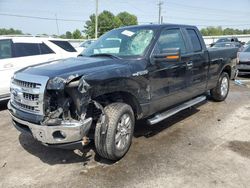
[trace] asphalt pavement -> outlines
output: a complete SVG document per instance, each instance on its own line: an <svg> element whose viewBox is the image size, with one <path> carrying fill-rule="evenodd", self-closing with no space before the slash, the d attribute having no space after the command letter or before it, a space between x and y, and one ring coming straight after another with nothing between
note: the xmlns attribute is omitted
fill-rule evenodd
<svg viewBox="0 0 250 188"><path fill-rule="evenodd" d="M250 81L244 81L244 85L241 80L248 80L249 78L244 77L237 79L236 84L232 81L229 95L226 101L218 103L209 100L198 106L185 110L170 118L154 126L149 126L143 121L137 123L134 137L132 145L129 151L125 157L119 161L115 163L102 159L95 154L94 150L93 143L84 149L75 151L47 148L28 136L21 134L12 126L10 117L6 109L6 103L0 104L0 187L97 187L193 187L250 187L250 181Z"/></svg>

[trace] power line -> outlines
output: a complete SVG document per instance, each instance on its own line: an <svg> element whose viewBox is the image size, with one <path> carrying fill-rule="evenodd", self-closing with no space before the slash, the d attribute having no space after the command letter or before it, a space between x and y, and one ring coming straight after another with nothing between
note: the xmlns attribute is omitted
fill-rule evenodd
<svg viewBox="0 0 250 188"><path fill-rule="evenodd" d="M72 19L68 19L54 18L46 17L32 16L24 15L14 14L0 13L0 15L7 16L23 18L29 18L34 19L49 20L56 21L56 20L60 21L75 22L84 22L87 20ZM215 22L216 21L231 21L229 20L217 20L203 19L195 18L191 18L192 20L207 21ZM249 23L241 23L239 24L232 24L220 25L223 26L241 26L250 25ZM168 19L170 19L174 20L176 18L186 20L190 20L190 19L182 17L178 17L174 16L176 17L168 17ZM149 23L147 24L155 23L151 21L143 21L145 22L138 22L140 23L145 24ZM211 26L211 24L209 25L210 24L201 25L203 24L197 26Z"/></svg>
<svg viewBox="0 0 250 188"><path fill-rule="evenodd" d="M190 17L188 18L175 16L173 17L168 16L168 19L171 19L176 20L176 18L179 19L193 21L191 20L196 21L203 21L218 22L231 22L232 20L221 19L221 20L216 19L216 20L207 19L199 18L194 18ZM248 21L242 22L237 21L237 23L239 23L243 24L247 22Z"/></svg>
<svg viewBox="0 0 250 188"><path fill-rule="evenodd" d="M215 16L213 15L220 17L228 17L232 16L234 18L241 19L243 15L240 15L240 13L234 14L227 12L222 12L224 11L216 12L209 11L205 12L205 15L208 16L212 15ZM178 12L176 11L181 12L188 13L194 15L195 12L197 15L197 11L195 10L191 10L181 6L182 7L177 6L179 7L171 6L172 7L168 9L169 11Z"/></svg>
<svg viewBox="0 0 250 188"><path fill-rule="evenodd" d="M225 27L236 26L250 26L250 24L246 23L247 24L221 24L223 25L219 24L217 26ZM215 25L213 24L214 25L209 24L211 25L207 24L192 24L199 27L207 27ZM147 24L145 25L150 24L156 24L158 23L147 21L149 22L144 21L146 22L139 22L139 24ZM177 24L186 24L182 22L183 23L174 23ZM171 23L172 25L172 22L167 22L169 23L164 23L166 24Z"/></svg>
<svg viewBox="0 0 250 188"><path fill-rule="evenodd" d="M71 19L54 18L48 17L32 16L24 15L14 14L4 13L0 13L0 15L5 16L15 17L22 18L28 18L35 19L48 20L57 21L55 20L60 21L75 22L86 22L87 20Z"/></svg>
<svg viewBox="0 0 250 188"><path fill-rule="evenodd" d="M191 8L196 9L200 9L212 11L227 12L231 13L232 14L233 12L238 13L249 14L250 12L247 12L234 10L218 9L212 8L208 8L195 6L183 4L174 2L168 2L168 4L176 5L178 6Z"/></svg>

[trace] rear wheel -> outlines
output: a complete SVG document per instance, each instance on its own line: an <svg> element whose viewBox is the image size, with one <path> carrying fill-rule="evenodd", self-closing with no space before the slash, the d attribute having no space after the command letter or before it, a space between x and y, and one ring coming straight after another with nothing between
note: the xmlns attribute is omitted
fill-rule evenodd
<svg viewBox="0 0 250 188"><path fill-rule="evenodd" d="M107 106L106 106L104 110L107 118L108 118L107 125L107 129L105 133L102 132L102 124L97 124L95 132L95 144L97 153L104 158L112 160L118 160L126 154L130 147L132 140L134 130L134 126L135 122L134 115L132 108L128 105L124 103L113 103Z"/></svg>
<svg viewBox="0 0 250 188"><path fill-rule="evenodd" d="M211 96L213 100L220 102L220 101L224 101L226 98L228 94L229 90L229 77L228 73L224 72L221 73L223 74L221 74L219 79L217 83L217 86L211 90Z"/></svg>

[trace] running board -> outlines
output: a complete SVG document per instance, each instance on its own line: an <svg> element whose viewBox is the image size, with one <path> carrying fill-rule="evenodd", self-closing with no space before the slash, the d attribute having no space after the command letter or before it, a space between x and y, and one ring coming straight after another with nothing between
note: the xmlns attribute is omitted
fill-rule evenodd
<svg viewBox="0 0 250 188"><path fill-rule="evenodd" d="M148 123L151 125L158 123L163 120L181 111L197 104L205 100L206 100L206 96L201 96L196 98L195 98L180 105L164 112L157 114L153 117L149 119L148 118Z"/></svg>

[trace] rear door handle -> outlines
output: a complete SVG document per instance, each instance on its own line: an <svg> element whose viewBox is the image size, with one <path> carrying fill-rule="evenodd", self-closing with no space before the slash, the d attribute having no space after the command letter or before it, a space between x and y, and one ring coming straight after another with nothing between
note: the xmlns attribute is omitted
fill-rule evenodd
<svg viewBox="0 0 250 188"><path fill-rule="evenodd" d="M193 67L193 62L192 61L188 61L187 63L186 61L187 68L190 69Z"/></svg>

